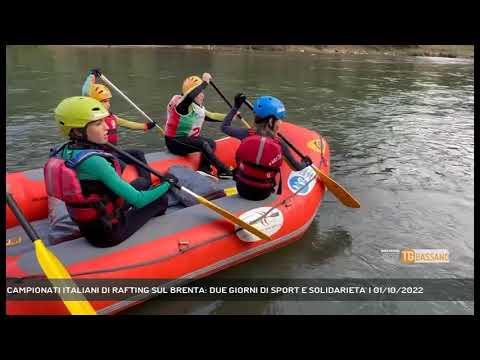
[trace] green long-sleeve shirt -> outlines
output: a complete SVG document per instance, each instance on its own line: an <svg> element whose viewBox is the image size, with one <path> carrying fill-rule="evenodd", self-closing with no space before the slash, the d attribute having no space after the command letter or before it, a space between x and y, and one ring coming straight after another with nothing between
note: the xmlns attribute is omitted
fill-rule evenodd
<svg viewBox="0 0 480 360"><path fill-rule="evenodd" d="M103 157L94 155L81 162L75 169L77 176L79 180L97 180L101 182L113 192L124 199L128 203L138 208L142 208L165 194L170 189L170 183L164 182L158 186L150 190L144 191L138 191L132 186L118 175L111 163ZM72 150L66 146L60 156L66 160L70 159L77 154L80 150Z"/></svg>

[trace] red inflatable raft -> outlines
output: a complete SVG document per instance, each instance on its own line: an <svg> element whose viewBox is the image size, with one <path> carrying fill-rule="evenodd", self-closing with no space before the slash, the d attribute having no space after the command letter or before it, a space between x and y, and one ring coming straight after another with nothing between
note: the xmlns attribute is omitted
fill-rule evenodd
<svg viewBox="0 0 480 360"><path fill-rule="evenodd" d="M235 226L211 210L200 204L179 209L169 209L165 215L153 218L131 237L119 245L109 248L95 248L82 238L48 246L65 266L74 279L175 279L177 284L204 277L299 239L308 228L321 204L326 189L310 167L298 172L293 171L285 162L282 166L283 191L281 195L273 194L265 200L255 202L242 199L238 195L225 197L212 201L248 222L274 208L265 219L256 223L257 227L271 236L271 241L261 240L243 230L236 231ZM43 177L43 168L21 172L7 173L6 178L13 196L35 229L48 226L48 209ZM31 243L11 211L7 208L6 225L6 277L20 282L33 276L44 277ZM304 154L310 156L313 161L324 173L329 174L329 148L327 142L317 133L283 121L280 131ZM11 300L7 294L7 314L69 314L62 300ZM200 158L198 153L183 157L173 155L167 152L147 154L148 164L162 173L171 166L180 164L197 170ZM122 300L91 300L92 304L99 314L113 314L147 300L152 295ZM216 155L225 163L235 166L234 154L240 142L236 139L228 137L217 141ZM128 165L122 176L130 182L137 176L136 170Z"/></svg>

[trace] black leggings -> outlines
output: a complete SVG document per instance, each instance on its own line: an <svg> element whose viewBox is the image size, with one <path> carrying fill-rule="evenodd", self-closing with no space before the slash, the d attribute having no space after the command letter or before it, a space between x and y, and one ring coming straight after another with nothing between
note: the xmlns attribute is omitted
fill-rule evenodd
<svg viewBox="0 0 480 360"><path fill-rule="evenodd" d="M267 189L260 188L256 188L252 186L242 183L244 182L237 181L236 183L236 187L239 195L244 198L248 200L258 201L263 200L269 197L272 192L272 188L265 188Z"/></svg>
<svg viewBox="0 0 480 360"><path fill-rule="evenodd" d="M159 216L164 214L168 205L168 201L167 194L166 194L147 205L139 209L133 208L128 205L124 206L120 211L119 222L115 224L109 229L99 220L83 224L78 224L81 234L93 245L97 247L109 247L114 246L122 242L128 238L144 225L150 219L155 216ZM144 178L139 178L130 183L138 190L145 190L150 187Z"/></svg>
<svg viewBox="0 0 480 360"><path fill-rule="evenodd" d="M151 180L151 176L149 172L140 166L136 165L135 163L126 157L120 154L115 152L115 155L119 161L121 168L122 173L127 164L132 164L136 167L139 177L144 178L148 181L148 186L152 185ZM144 163L146 163L146 159L143 151L135 149L126 149L128 150L123 150Z"/></svg>
<svg viewBox="0 0 480 360"><path fill-rule="evenodd" d="M218 171L223 172L228 170L228 167L217 158L215 154L216 144L213 140L199 136L197 137L165 137L166 146L171 153L178 155L186 155L195 152L201 152L200 170L209 170L211 164L216 167Z"/></svg>

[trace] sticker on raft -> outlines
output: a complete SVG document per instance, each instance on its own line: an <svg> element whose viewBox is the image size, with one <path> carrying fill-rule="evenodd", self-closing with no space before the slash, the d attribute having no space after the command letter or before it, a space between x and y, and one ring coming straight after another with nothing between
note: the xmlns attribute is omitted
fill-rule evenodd
<svg viewBox="0 0 480 360"><path fill-rule="evenodd" d="M284 222L284 218L282 212L278 209L273 209L271 212L272 207L260 207L248 211L242 214L239 218L244 221L251 224L254 227L270 236L276 233L282 227ZM237 236L242 240L246 242L253 242L260 241L260 238L243 229L242 229L237 232ZM236 226L236 230L240 227ZM255 222L253 222L258 219L261 219Z"/></svg>
<svg viewBox="0 0 480 360"><path fill-rule="evenodd" d="M324 150L324 143L319 140L321 139L313 139L307 143L308 148L309 148L317 152L323 152Z"/></svg>
<svg viewBox="0 0 480 360"><path fill-rule="evenodd" d="M6 242L6 247L8 247L18 245L22 242L22 238L21 236L17 236L19 237L8 239Z"/></svg>
<svg viewBox="0 0 480 360"><path fill-rule="evenodd" d="M309 166L300 171L293 171L289 174L288 181L288 186L291 191L295 193L300 190L297 195L305 196L309 194L314 187L316 183L315 181L308 182L316 176L315 171Z"/></svg>

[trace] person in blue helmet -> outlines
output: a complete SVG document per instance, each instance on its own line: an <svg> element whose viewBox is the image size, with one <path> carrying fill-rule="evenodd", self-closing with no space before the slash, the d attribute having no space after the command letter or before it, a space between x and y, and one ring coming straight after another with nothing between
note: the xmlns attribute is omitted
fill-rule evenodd
<svg viewBox="0 0 480 360"><path fill-rule="evenodd" d="M231 126L231 122L246 99L245 94L239 93L234 97L234 106L224 119L222 123L221 129L225 134L243 140L236 152L237 169L235 169L235 178L238 195L250 200L263 200L275 191L277 173L280 174L280 167L285 156L287 162L294 170L299 171L312 164L311 158L307 157L300 162L296 160L284 142L278 138L277 134L281 121L286 115L285 105L277 98L272 96L261 96L254 102L255 128L250 129ZM281 194L281 176L277 192Z"/></svg>

